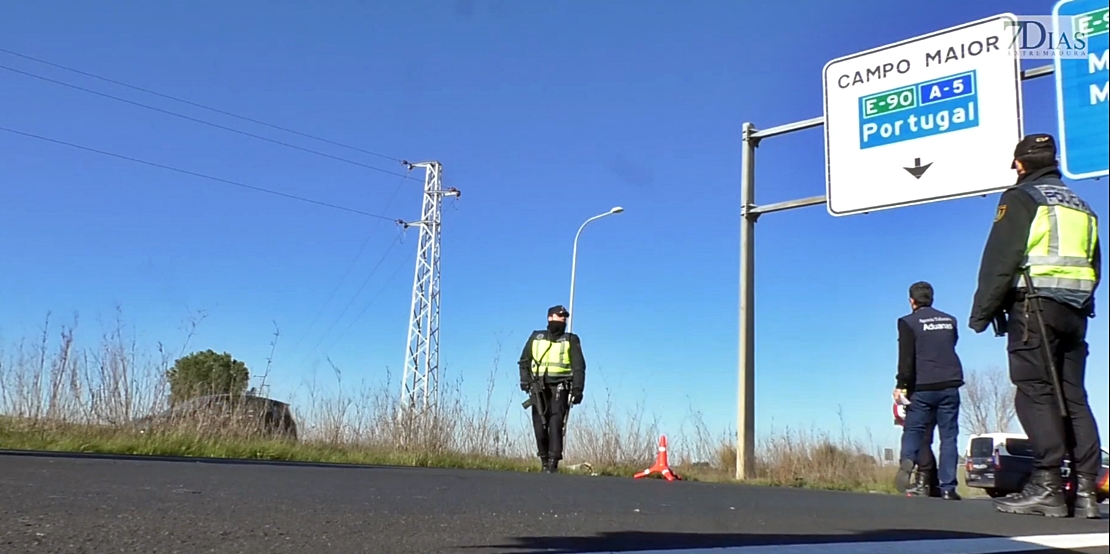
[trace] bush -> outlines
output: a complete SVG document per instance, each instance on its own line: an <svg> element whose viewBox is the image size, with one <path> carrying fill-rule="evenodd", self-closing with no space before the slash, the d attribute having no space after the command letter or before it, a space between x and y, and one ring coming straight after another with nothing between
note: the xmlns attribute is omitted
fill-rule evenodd
<svg viewBox="0 0 1110 554"><path fill-rule="evenodd" d="M241 396L246 392L250 375L248 368L243 362L236 360L228 353L219 354L210 349L202 352L196 352L177 360L167 374L170 387L170 404L175 405L180 402L200 396L217 395Z"/></svg>

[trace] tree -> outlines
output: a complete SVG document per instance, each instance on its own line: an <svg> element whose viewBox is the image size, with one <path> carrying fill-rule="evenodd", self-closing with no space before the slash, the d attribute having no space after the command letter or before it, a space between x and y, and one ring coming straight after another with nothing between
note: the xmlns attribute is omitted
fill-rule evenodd
<svg viewBox="0 0 1110 554"><path fill-rule="evenodd" d="M970 434L979 434L993 432L1008 432L1015 418L1014 399L1016 389L1009 379L1008 371L995 365L985 369L966 372L960 413L961 427Z"/></svg>
<svg viewBox="0 0 1110 554"><path fill-rule="evenodd" d="M245 363L236 360L228 353L219 354L210 349L202 352L195 352L177 360L167 374L171 389L170 398L171 404L199 396L214 394L228 394L237 396L245 393L249 379L249 371Z"/></svg>

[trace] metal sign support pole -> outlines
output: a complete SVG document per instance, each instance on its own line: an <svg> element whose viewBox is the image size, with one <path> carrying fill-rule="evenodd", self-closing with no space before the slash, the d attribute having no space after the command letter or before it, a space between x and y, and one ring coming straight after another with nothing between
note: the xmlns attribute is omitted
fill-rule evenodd
<svg viewBox="0 0 1110 554"><path fill-rule="evenodd" d="M750 121L743 124L740 191L741 197L739 307L738 385L736 479L745 480L755 476L755 310L755 225L760 215L769 213L825 204L828 197L824 195L792 200L759 206L755 201L755 151L762 139L824 125L824 116L773 127L760 132ZM1022 81L1053 75L1055 65L1045 65L1022 71Z"/></svg>

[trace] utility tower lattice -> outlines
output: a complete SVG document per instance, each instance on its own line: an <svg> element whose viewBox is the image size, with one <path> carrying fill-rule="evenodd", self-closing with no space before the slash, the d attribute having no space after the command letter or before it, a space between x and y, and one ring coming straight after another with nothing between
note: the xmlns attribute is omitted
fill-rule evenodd
<svg viewBox="0 0 1110 554"><path fill-rule="evenodd" d="M412 298L401 398L402 413L407 412L425 413L435 409L438 399L439 356L440 282L440 257L442 202L444 197L453 196L460 197L459 190L452 188L442 189L442 166L438 161L414 163L403 162L411 169L421 167L426 170L421 221L405 223L403 227L418 226L420 230L413 283Z"/></svg>

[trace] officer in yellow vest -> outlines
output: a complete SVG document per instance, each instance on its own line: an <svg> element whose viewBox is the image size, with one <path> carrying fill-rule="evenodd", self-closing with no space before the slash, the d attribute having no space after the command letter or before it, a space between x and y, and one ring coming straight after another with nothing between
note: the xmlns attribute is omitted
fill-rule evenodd
<svg viewBox="0 0 1110 554"><path fill-rule="evenodd" d="M538 455L541 460L543 471L557 474L559 462L562 458L566 424L570 405L580 403L583 397L585 370L585 364L579 336L565 331L569 313L561 304L548 309L547 329L534 331L526 342L519 363L521 389L529 394Z"/></svg>
<svg viewBox="0 0 1110 554"><path fill-rule="evenodd" d="M1095 316L1094 294L1101 279L1101 253L1098 238L1098 219L1088 204L1063 183L1056 159L1055 139L1044 133L1024 137L1016 146L1012 166L1018 173L1017 183L1002 193L983 254L969 325L978 334L995 322L997 335L1006 334L1010 377L1016 387L1015 412L1033 446L1034 472L1021 493L995 500L996 509L1005 513L1100 518L1094 487L1100 470L1100 438L1088 400L1084 380L1088 347L1086 340L1088 319ZM1070 499L1063 491L1061 465L1070 450L1073 475L1077 476L1075 497ZM1067 416L1062 418L1047 354L1051 353Z"/></svg>

